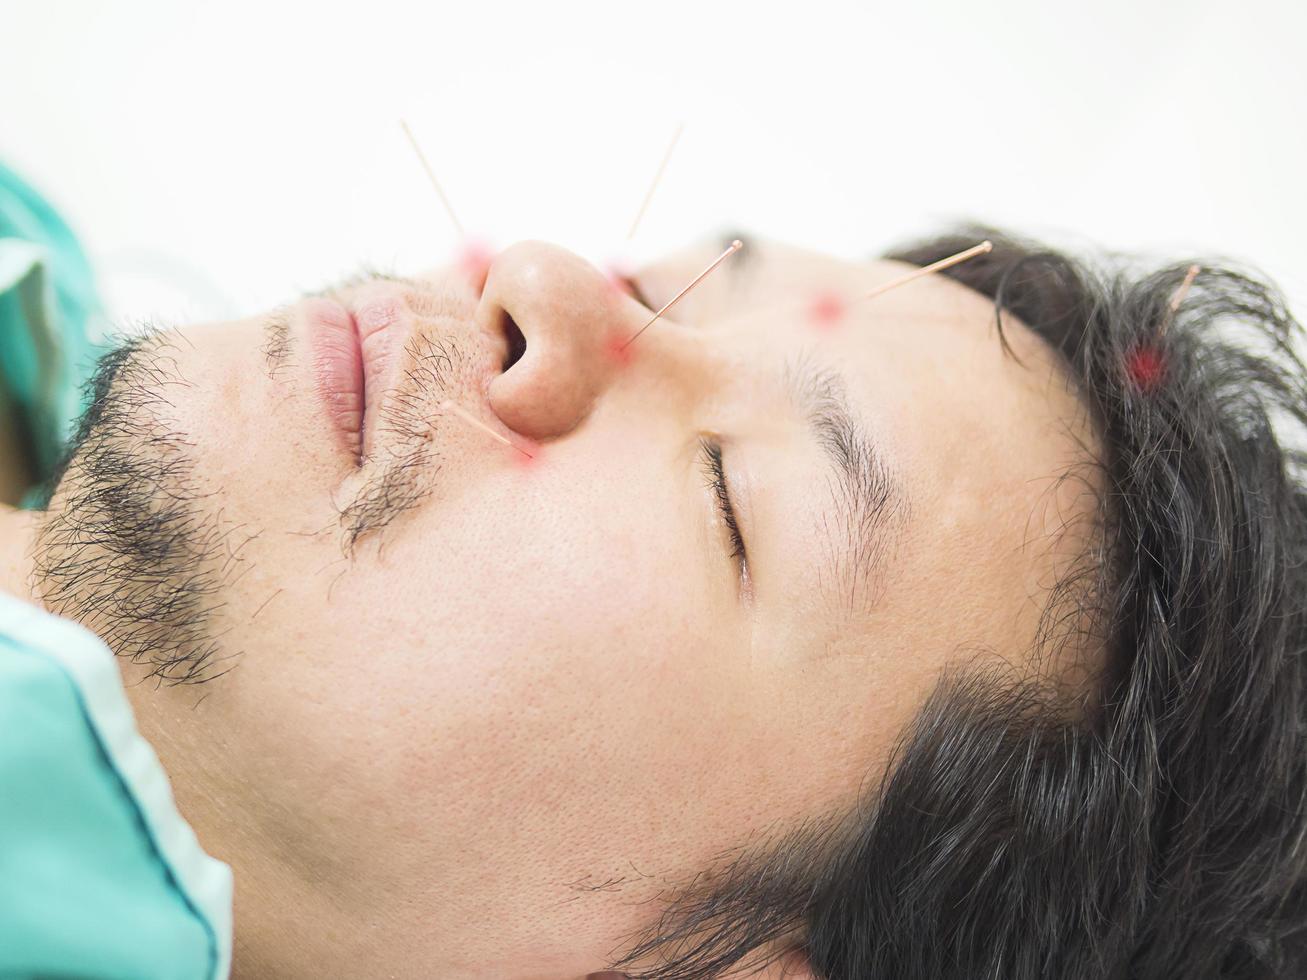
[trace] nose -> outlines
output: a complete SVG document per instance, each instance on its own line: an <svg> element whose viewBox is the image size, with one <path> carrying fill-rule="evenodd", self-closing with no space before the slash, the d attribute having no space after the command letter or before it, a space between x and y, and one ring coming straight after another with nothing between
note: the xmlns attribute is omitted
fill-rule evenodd
<svg viewBox="0 0 1307 980"><path fill-rule="evenodd" d="M491 408L507 426L532 439L543 440L565 435L583 420L620 368L619 345L638 325L644 308L614 287L600 271L580 257L554 244L522 241L501 252L491 264L476 314L477 326L491 334L506 337L508 353L502 373L492 381L487 392Z"/></svg>

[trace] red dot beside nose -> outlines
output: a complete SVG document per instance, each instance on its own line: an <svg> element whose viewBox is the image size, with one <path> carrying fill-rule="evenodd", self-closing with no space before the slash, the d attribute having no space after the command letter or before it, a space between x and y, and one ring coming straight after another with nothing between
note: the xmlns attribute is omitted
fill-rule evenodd
<svg viewBox="0 0 1307 980"><path fill-rule="evenodd" d="M457 258L457 265L460 271L478 294L483 290L495 253L489 245L476 241L468 241L463 246Z"/></svg>
<svg viewBox="0 0 1307 980"><path fill-rule="evenodd" d="M530 469L540 465L544 451L542 446L532 440L519 436L515 436L512 441L515 448L507 450L512 458L512 462L521 469Z"/></svg>
<svg viewBox="0 0 1307 980"><path fill-rule="evenodd" d="M632 343L630 339L633 334L612 334L604 341L604 351L606 356L615 366L623 368L629 366L635 355L635 350L638 345L638 341Z"/></svg>

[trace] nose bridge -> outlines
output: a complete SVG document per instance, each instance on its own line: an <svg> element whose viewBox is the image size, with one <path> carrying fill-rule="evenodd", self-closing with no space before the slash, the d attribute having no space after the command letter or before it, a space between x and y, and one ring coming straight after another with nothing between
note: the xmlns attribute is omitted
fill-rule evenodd
<svg viewBox="0 0 1307 980"><path fill-rule="evenodd" d="M579 423L622 365L613 353L643 309L614 287L600 271L580 257L556 245L540 242L521 242L502 251L491 266L477 313L478 327L494 335L507 335L509 351L518 346L521 356L492 381L488 393L491 409L510 427L534 439L545 439L564 435ZM514 332L520 333L521 343L515 344Z"/></svg>

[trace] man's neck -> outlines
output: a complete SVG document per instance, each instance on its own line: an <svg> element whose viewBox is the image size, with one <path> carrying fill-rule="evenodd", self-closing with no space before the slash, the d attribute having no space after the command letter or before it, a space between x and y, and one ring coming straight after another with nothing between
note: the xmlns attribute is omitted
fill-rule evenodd
<svg viewBox="0 0 1307 980"><path fill-rule="evenodd" d="M37 602L32 593L30 579L33 561L33 548L38 516L37 512L19 510L7 505L0 505L0 591L13 595L30 602Z"/></svg>

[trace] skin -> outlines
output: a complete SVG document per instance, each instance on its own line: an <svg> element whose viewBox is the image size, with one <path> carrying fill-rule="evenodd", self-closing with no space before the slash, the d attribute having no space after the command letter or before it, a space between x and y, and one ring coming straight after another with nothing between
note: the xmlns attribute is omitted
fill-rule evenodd
<svg viewBox="0 0 1307 980"><path fill-rule="evenodd" d="M206 627L231 671L204 685L159 685L145 666L120 660L140 726L170 773L180 808L209 852L234 866L237 976L434 976L571 980L605 968L626 939L656 920L664 888L689 880L741 840L772 835L855 801L946 666L982 655L1027 667L1048 588L1084 544L1077 530L1091 510L1083 483L1059 480L1093 442L1079 404L1037 338L1009 317L1004 330L1021 363L1001 353L989 299L934 276L849 307L832 324L805 312L814 296L854 296L907 270L894 262L851 262L777 245L751 243L625 350L614 352L651 314L586 263L557 246L524 242L497 254L483 277L440 269L413 286L369 282L346 293L355 309L383 304L402 311L403 337L455 342L464 353L439 390L414 384L416 412L440 458L422 470L426 497L346 549L340 513L377 478L391 433L358 468L326 426L299 320L283 368L265 373L265 318L188 329L166 354L189 384L153 410L191 443L196 511L220 527L230 561ZM876 564L853 596L830 565L837 518L828 463L777 376L788 358L836 371L902 494L877 535ZM37 519L11 511L5 518L4 586L50 605L49 586L33 576ZM702 433L721 434L726 475L748 553L743 579L697 453ZM706 243L643 269L633 280L651 305L661 305L720 252ZM447 397L537 453L529 462L438 407ZM526 355L503 374L505 312L526 337ZM77 500L74 463L46 521ZM109 633L103 611L68 608L59 609ZM808 976L800 956L759 975Z"/></svg>

